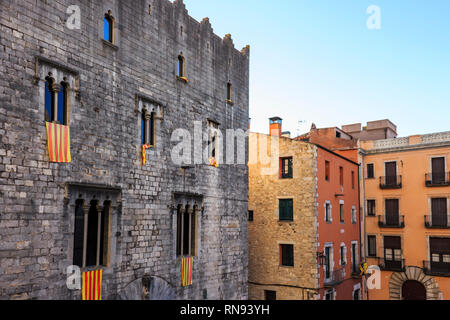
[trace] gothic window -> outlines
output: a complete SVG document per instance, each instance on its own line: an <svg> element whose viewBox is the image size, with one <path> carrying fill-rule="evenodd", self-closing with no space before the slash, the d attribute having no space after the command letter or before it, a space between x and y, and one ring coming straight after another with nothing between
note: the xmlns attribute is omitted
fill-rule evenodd
<svg viewBox="0 0 450 320"><path fill-rule="evenodd" d="M112 13L109 9L108 13L105 14L104 21L104 40L105 40L111 43L114 43L114 19L112 15Z"/></svg>
<svg viewBox="0 0 450 320"><path fill-rule="evenodd" d="M177 209L177 256L196 256L197 246L197 221L198 207L196 206L191 207L190 205L185 206L179 205Z"/></svg>
<svg viewBox="0 0 450 320"><path fill-rule="evenodd" d="M155 143L154 138L154 113L150 113L145 108L141 113L141 139L142 145L149 145L154 146Z"/></svg>
<svg viewBox="0 0 450 320"><path fill-rule="evenodd" d="M108 266L109 262L109 245L110 231L111 209L111 201L106 201L101 205L98 200L91 200L88 205L83 199L76 200L75 213L74 248L73 253L73 263L81 268L92 267Z"/></svg>
<svg viewBox="0 0 450 320"><path fill-rule="evenodd" d="M180 79L181 78L185 77L185 59L181 53L178 57L177 70L177 75Z"/></svg>
<svg viewBox="0 0 450 320"><path fill-rule="evenodd" d="M45 78L45 122L55 122L62 125L68 125L68 116L69 96L69 92L70 88L68 82L66 82L66 77L60 84L56 83L56 82L51 73Z"/></svg>

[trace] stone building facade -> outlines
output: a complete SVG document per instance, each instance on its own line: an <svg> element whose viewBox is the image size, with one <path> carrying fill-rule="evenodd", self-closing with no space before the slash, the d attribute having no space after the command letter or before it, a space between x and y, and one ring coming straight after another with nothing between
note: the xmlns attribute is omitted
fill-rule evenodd
<svg viewBox="0 0 450 320"><path fill-rule="evenodd" d="M248 167L244 164L210 166L205 162L175 164L172 160L172 133L177 129L185 129L194 137L202 136L212 121L219 130L248 129L249 109L249 46L240 51L235 49L230 34L222 39L215 35L207 18L199 23L189 16L182 0L91 1L3 0L0 4L0 299L81 299L80 290L69 290L66 284L68 266L72 266L77 252L83 252L83 261L90 258L75 245L78 214L95 214L104 217L106 226L100 257L103 270L103 299L247 299L247 251ZM48 78L67 89L66 121L70 129L72 163L49 163L45 125L46 83ZM193 215L192 224L196 227L191 240L195 244L190 254L194 258L193 286L181 287L181 260L177 248L177 217L180 209ZM151 120L151 148L147 150L147 165L142 163L142 125ZM110 40L105 34L106 18L110 27ZM178 71L179 59L183 59L183 75ZM202 155L202 148L192 148L194 155ZM79 11L79 28L68 28L76 25L77 7ZM202 129L194 129L194 121L200 121ZM232 101L226 93L232 84Z"/></svg>

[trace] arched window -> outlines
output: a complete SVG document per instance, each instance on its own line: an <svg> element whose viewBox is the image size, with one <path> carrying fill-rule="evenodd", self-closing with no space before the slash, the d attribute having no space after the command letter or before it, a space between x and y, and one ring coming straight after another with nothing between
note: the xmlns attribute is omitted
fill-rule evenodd
<svg viewBox="0 0 450 320"><path fill-rule="evenodd" d="M61 84L60 90L58 93L58 102L57 115L56 120L62 125L68 125L67 117L68 103L68 85L64 80Z"/></svg>
<svg viewBox="0 0 450 320"><path fill-rule="evenodd" d="M53 120L54 98L53 86L54 82L53 78L49 77L46 78L45 87L45 121L48 122L53 122Z"/></svg>
<svg viewBox="0 0 450 320"><path fill-rule="evenodd" d="M177 72L177 76L180 77L180 78L185 77L185 59L182 54L178 56Z"/></svg>
<svg viewBox="0 0 450 320"><path fill-rule="evenodd" d="M142 145L149 145L154 146L154 132L153 128L154 124L154 113L150 113L145 109L144 108L141 114L141 139Z"/></svg>
<svg viewBox="0 0 450 320"><path fill-rule="evenodd" d="M110 10L105 14L104 21L104 40L109 41L107 42L113 43L114 41L114 19Z"/></svg>
<svg viewBox="0 0 450 320"><path fill-rule="evenodd" d="M232 84L230 80L227 84L227 102L232 103L233 99L232 86Z"/></svg>
<svg viewBox="0 0 450 320"><path fill-rule="evenodd" d="M197 246L197 220L198 206L196 205L192 206L188 205L184 206L180 205L177 208L177 255L186 257L191 256L196 256Z"/></svg>

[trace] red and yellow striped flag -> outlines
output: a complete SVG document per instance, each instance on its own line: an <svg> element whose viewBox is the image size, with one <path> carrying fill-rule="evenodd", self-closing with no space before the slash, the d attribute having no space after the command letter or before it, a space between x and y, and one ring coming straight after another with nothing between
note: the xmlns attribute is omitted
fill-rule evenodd
<svg viewBox="0 0 450 320"><path fill-rule="evenodd" d="M146 150L151 148L152 146L148 144L146 144L142 146L142 157L143 165L145 166L147 162L146 151Z"/></svg>
<svg viewBox="0 0 450 320"><path fill-rule="evenodd" d="M71 163L70 144L70 130L68 126L58 125L60 124L46 122L48 149L50 162L67 163Z"/></svg>
<svg viewBox="0 0 450 320"><path fill-rule="evenodd" d="M181 265L182 270L181 273L181 278L182 286L184 287L192 285L193 281L192 282L193 266L193 258L191 257L189 258L182 258Z"/></svg>
<svg viewBox="0 0 450 320"><path fill-rule="evenodd" d="M102 270L95 270L97 271L84 272L82 276L82 300L102 300Z"/></svg>

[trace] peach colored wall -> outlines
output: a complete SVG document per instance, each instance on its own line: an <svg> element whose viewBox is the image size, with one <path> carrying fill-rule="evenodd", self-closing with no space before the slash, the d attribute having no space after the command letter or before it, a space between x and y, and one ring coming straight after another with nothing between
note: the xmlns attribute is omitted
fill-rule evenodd
<svg viewBox="0 0 450 320"><path fill-rule="evenodd" d="M336 299L352 300L353 285L360 283L360 279L352 279L351 253L352 241L357 241L357 255L359 261L360 255L360 244L359 193L358 174L359 166L328 151L318 148L317 164L318 172L318 218L319 226L318 230L319 236L319 251L324 253L324 247L326 243L333 243L333 252L334 270L340 269L340 246L343 242L347 249L346 281L336 288L337 294ZM329 224L325 222L325 202L330 200L332 207L332 223ZM330 161L330 181L325 181L325 161ZM344 223L340 223L340 200L344 200ZM340 183L339 166L344 168L344 184L342 189ZM320 287L323 288L324 284L324 268L320 267ZM356 210L356 224L352 223L351 211L353 206ZM352 188L352 170L354 173L354 188ZM325 290L321 290L321 296L322 298ZM336 194L342 194L345 196L336 196Z"/></svg>
<svg viewBox="0 0 450 320"><path fill-rule="evenodd" d="M424 223L424 216L431 213L430 199L434 197L441 197L450 198L450 187L436 187L430 188L425 186L425 174L431 172L431 157L446 156L446 172L450 171L450 147L443 148L425 149L420 150L370 155L365 156L365 164L373 163L375 167L375 179L365 179L366 199L376 199L376 215L384 215L384 200L390 198L399 198L400 215L405 215L405 229L394 229L378 228L378 217L366 217L367 235L377 235L377 257L383 257L382 237L386 235L394 235L402 237L403 256L406 266L416 266L422 268L424 260L430 261L427 237L431 236L450 237L450 229L426 229ZM403 187L397 190L381 190L379 186L379 177L384 175L384 164L388 161L398 161L398 174L402 175ZM392 272L382 271L382 290L369 290L369 298L374 300L381 299L389 299L389 280ZM445 299L450 299L450 278L433 276L439 285ZM367 263L376 265L378 261L369 257Z"/></svg>

